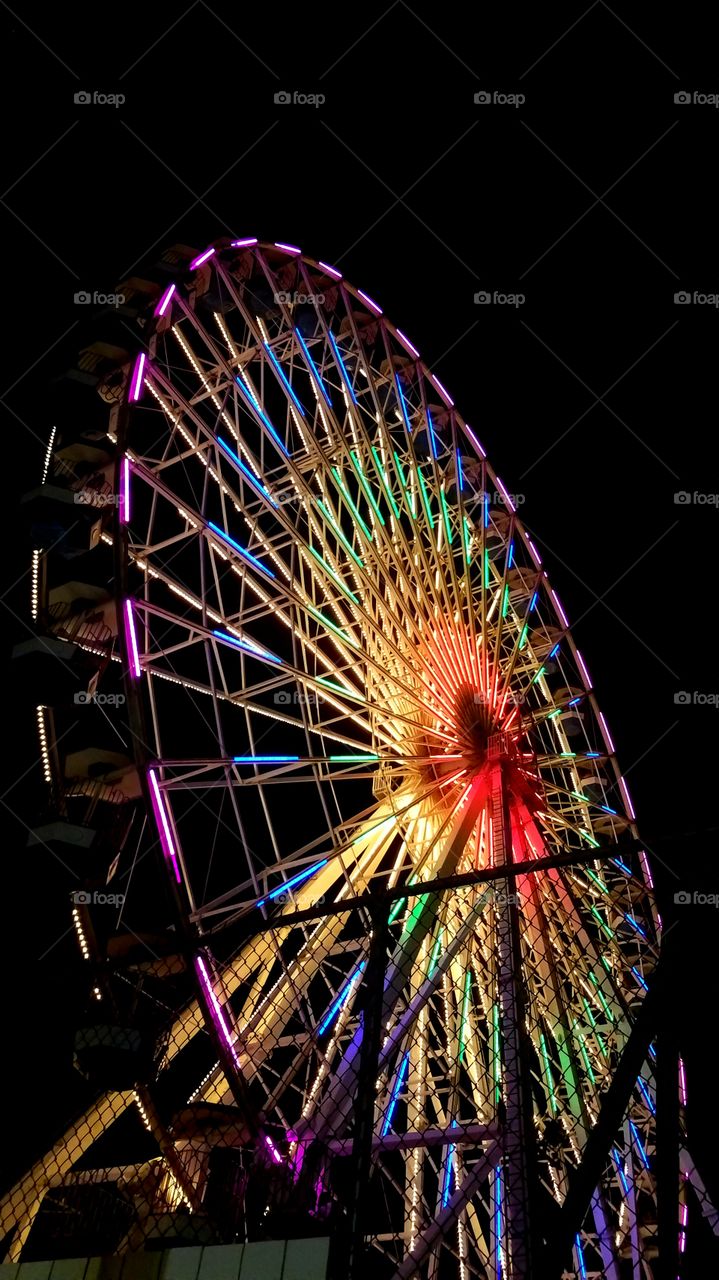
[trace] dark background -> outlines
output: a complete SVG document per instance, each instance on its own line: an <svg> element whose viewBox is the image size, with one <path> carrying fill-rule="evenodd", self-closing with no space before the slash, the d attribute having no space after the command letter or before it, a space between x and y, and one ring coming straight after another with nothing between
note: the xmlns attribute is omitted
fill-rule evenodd
<svg viewBox="0 0 719 1280"><path fill-rule="evenodd" d="M643 6L606 4L476 8L385 5L278 8L192 3L12 10L0 0L4 54L2 204L5 313L2 389L6 513L4 635L13 642L28 636L29 552L15 532L13 511L18 495L39 481L52 412L48 380L77 350L87 309L74 303L76 291L108 293L157 249L177 241L202 248L222 234L286 240L340 268L409 335L475 429L510 492L525 495L520 513L540 548L593 676L654 862L665 922L681 931L684 972L675 1011L688 1068L691 1147L717 1199L715 1082L717 911L710 906L674 906L679 889L716 891L716 705L676 704L678 691L719 696L715 657L718 506L716 355L719 311L714 305L676 305L674 293L718 291L715 182L719 112L712 105L674 103L677 91L719 93L708 12L698 5L661 16ZM70 946L66 903L39 852L24 847L40 781L32 716L15 702L12 676L6 688L3 887L6 1048L6 1179L42 1150L77 1101L66 993ZM474 103L480 89L526 95L520 106ZM474 304L479 290L525 295L522 306ZM322 106L274 103L281 90L325 94ZM126 95L122 106L74 103L79 91ZM697 1245L693 1275L706 1275Z"/></svg>

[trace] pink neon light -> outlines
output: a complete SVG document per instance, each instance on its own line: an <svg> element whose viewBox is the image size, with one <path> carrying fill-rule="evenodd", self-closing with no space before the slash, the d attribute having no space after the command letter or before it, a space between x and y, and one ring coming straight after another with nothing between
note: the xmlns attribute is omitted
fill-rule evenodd
<svg viewBox="0 0 719 1280"><path fill-rule="evenodd" d="M196 269L216 253L216 248L211 247L192 261L189 265L189 269L192 270Z"/></svg>
<svg viewBox="0 0 719 1280"><path fill-rule="evenodd" d="M500 491L505 502L510 508L514 512L516 508L509 495L505 487L499 477L495 475L495 483Z"/></svg>
<svg viewBox="0 0 719 1280"><path fill-rule="evenodd" d="M123 458L122 467L122 474L120 504L120 515L121 523L125 524L129 523L131 506L130 475L130 463L127 455Z"/></svg>
<svg viewBox="0 0 719 1280"><path fill-rule="evenodd" d="M680 1096L681 1106L687 1106L687 1093L686 1076L684 1063L682 1058L679 1058L679 1072Z"/></svg>
<svg viewBox="0 0 719 1280"><path fill-rule="evenodd" d="M232 242L231 243L231 247L245 247L257 244L258 242L257 238L246 238Z"/></svg>
<svg viewBox="0 0 719 1280"><path fill-rule="evenodd" d="M151 796L162 847L166 858L171 862L178 885L182 883L177 856L168 818L164 803L154 771L149 768L148 773L151 790Z"/></svg>
<svg viewBox="0 0 719 1280"><path fill-rule="evenodd" d="M485 459L487 455L481 444L475 434L466 422L464 425L464 429L482 458Z"/></svg>
<svg viewBox="0 0 719 1280"><path fill-rule="evenodd" d="M375 313L379 315L383 314L381 309L368 295L359 289L357 291L358 295Z"/></svg>
<svg viewBox="0 0 719 1280"><path fill-rule="evenodd" d="M630 818L634 820L636 816L629 793L627 785L623 777L621 777L619 785L624 799L627 812Z"/></svg>
<svg viewBox="0 0 719 1280"><path fill-rule="evenodd" d="M654 890L654 885L653 878L647 857L646 852L642 850L639 853L639 859L643 870L645 881L650 889Z"/></svg>
<svg viewBox="0 0 719 1280"><path fill-rule="evenodd" d="M276 1163L282 1163L282 1158L271 1138L265 1134L264 1139L272 1157Z"/></svg>
<svg viewBox="0 0 719 1280"><path fill-rule="evenodd" d="M576 654L576 658L585 683L585 686L589 691L592 687L592 682L587 669L586 665L580 652L577 649Z"/></svg>
<svg viewBox="0 0 719 1280"><path fill-rule="evenodd" d="M176 284L174 283L170 285L162 296L155 310L154 315L156 316L163 316L176 289Z"/></svg>
<svg viewBox="0 0 719 1280"><path fill-rule="evenodd" d="M139 678L142 673L139 656L134 620L132 601L128 598L125 603L127 645L130 659L130 671L134 678Z"/></svg>
<svg viewBox="0 0 719 1280"><path fill-rule="evenodd" d="M557 595L556 591L552 590L552 596L558 613L565 627L569 626L568 620L566 615Z"/></svg>
<svg viewBox="0 0 719 1280"><path fill-rule="evenodd" d="M436 386L450 407L454 407L454 403L446 389L440 381L435 375L430 375Z"/></svg>
<svg viewBox="0 0 719 1280"><path fill-rule="evenodd" d="M535 546L530 538L527 538L527 542L533 559L537 567L541 567L542 563L541 557ZM544 576L546 579L547 575L545 571Z"/></svg>
<svg viewBox="0 0 719 1280"><path fill-rule="evenodd" d="M403 332L397 328L396 333L400 340L413 356L418 359L420 358L420 354Z"/></svg>
<svg viewBox="0 0 719 1280"><path fill-rule="evenodd" d="M342 273L322 261L319 261L318 265L331 276L338 280L342 280Z"/></svg>
<svg viewBox="0 0 719 1280"><path fill-rule="evenodd" d="M301 250L299 247L279 242L275 242L275 247L284 251L294 254L300 254Z"/></svg>
<svg viewBox="0 0 719 1280"><path fill-rule="evenodd" d="M606 744L610 753L614 753L616 749L607 725L604 715L600 711L599 715L599 719L602 729L605 741Z"/></svg>
<svg viewBox="0 0 719 1280"><path fill-rule="evenodd" d="M136 362L131 385L131 389L129 397L131 401L138 401L141 394L146 358L145 353L140 353Z"/></svg>
<svg viewBox="0 0 719 1280"><path fill-rule="evenodd" d="M197 970L209 1001L215 1022L229 1049L236 1066L239 1068L239 1061L230 1032L225 1019L224 1013L215 993L205 965L204 959L198 955L195 960Z"/></svg>

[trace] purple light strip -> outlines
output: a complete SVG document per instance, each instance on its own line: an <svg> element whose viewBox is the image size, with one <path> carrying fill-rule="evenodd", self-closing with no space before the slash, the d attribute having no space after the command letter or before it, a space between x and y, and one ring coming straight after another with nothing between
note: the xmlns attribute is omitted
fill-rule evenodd
<svg viewBox="0 0 719 1280"><path fill-rule="evenodd" d="M450 407L454 407L454 402L445 388L436 375L430 374L431 378L440 393Z"/></svg>
<svg viewBox="0 0 719 1280"><path fill-rule="evenodd" d="M397 329L396 332L398 337L406 348L416 359L420 359L420 354L418 351L406 336L401 330Z"/></svg>
<svg viewBox="0 0 719 1280"><path fill-rule="evenodd" d="M275 1163L282 1163L282 1158L269 1135L265 1134L264 1139L266 1145Z"/></svg>
<svg viewBox="0 0 719 1280"><path fill-rule="evenodd" d="M145 353L140 353L137 358L131 382L131 387L129 399L134 402L139 400L141 394L146 358Z"/></svg>
<svg viewBox="0 0 719 1280"><path fill-rule="evenodd" d="M680 1102L682 1106L687 1106L687 1093L686 1076L684 1063L682 1058L680 1056L679 1061Z"/></svg>
<svg viewBox="0 0 719 1280"><path fill-rule="evenodd" d="M565 627L569 626L568 619L559 599L556 591L552 590L552 596L559 616Z"/></svg>
<svg viewBox="0 0 719 1280"><path fill-rule="evenodd" d="M239 1059L221 1006L216 995L207 971L203 957L196 955L195 960L197 972L208 1000L215 1024L227 1045L236 1067L239 1069Z"/></svg>
<svg viewBox="0 0 719 1280"><path fill-rule="evenodd" d="M192 270L196 269L216 253L216 248L211 247L192 261L189 265L189 269Z"/></svg>
<svg viewBox="0 0 719 1280"><path fill-rule="evenodd" d="M231 247L246 247L254 245L258 243L257 238L249 237L231 242Z"/></svg>
<svg viewBox="0 0 719 1280"><path fill-rule="evenodd" d="M495 482L507 506L514 512L517 510L509 495L504 485L498 476L495 475Z"/></svg>
<svg viewBox="0 0 719 1280"><path fill-rule="evenodd" d="M322 269L335 279L340 280L343 278L341 272L321 261L317 263Z"/></svg>
<svg viewBox="0 0 719 1280"><path fill-rule="evenodd" d="M125 608L126 637L130 666L130 673L135 678L139 678L142 674L139 657L132 602L130 599L125 599Z"/></svg>
<svg viewBox="0 0 719 1280"><path fill-rule="evenodd" d="M464 429L482 458L482 459L486 459L486 453L477 437L468 424L464 423Z"/></svg>
<svg viewBox="0 0 719 1280"><path fill-rule="evenodd" d="M274 246L281 250L294 254L301 254L301 250L299 247L280 242L274 242Z"/></svg>
<svg viewBox="0 0 719 1280"><path fill-rule="evenodd" d="M120 504L120 519L122 524L128 524L130 519L131 505L131 501L130 478L131 478L129 457L125 455L122 462Z"/></svg>
<svg viewBox="0 0 719 1280"><path fill-rule="evenodd" d="M650 889L654 890L654 883L653 878L647 857L646 852L643 850L639 852L639 859L643 870L645 881Z"/></svg>
<svg viewBox="0 0 719 1280"><path fill-rule="evenodd" d="M592 686L592 681L585 663L580 652L577 649L576 654L577 662L584 680L585 686L587 690L591 690Z"/></svg>
<svg viewBox="0 0 719 1280"><path fill-rule="evenodd" d="M176 290L176 284L172 283L167 289L162 296L154 312L155 317L163 316Z"/></svg>
<svg viewBox="0 0 719 1280"><path fill-rule="evenodd" d="M365 293L361 290L357 289L358 296L369 306L372 311L379 315L383 315L382 309Z"/></svg>
<svg viewBox="0 0 719 1280"><path fill-rule="evenodd" d="M630 819L634 820L636 816L625 779L622 777L619 781L620 788L625 802L626 809Z"/></svg>
<svg viewBox="0 0 719 1280"><path fill-rule="evenodd" d="M182 882L176 851L163 798L153 769L148 769L148 775L154 812L160 836L160 840L164 855L171 864L178 884Z"/></svg>
<svg viewBox="0 0 719 1280"><path fill-rule="evenodd" d="M614 754L616 750L603 713L599 712L599 719L605 741L610 754Z"/></svg>
<svg viewBox="0 0 719 1280"><path fill-rule="evenodd" d="M540 555L531 539L527 537L527 542L533 559L538 568L542 566L542 560Z"/></svg>

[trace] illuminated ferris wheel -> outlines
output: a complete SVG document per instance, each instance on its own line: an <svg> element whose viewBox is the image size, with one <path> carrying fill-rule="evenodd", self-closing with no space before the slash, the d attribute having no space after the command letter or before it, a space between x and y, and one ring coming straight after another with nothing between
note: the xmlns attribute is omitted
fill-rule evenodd
<svg viewBox="0 0 719 1280"><path fill-rule="evenodd" d="M123 371L124 392L111 409L119 505L103 536L116 555L115 602L138 775L194 970L195 996L173 1024L160 1072L189 1050L205 1019L215 1035L215 1054L187 1097L188 1106L240 1107L245 1145L263 1146L271 1164L294 1179L315 1160L318 1204L326 1167L352 1149L367 1069L368 979L378 927L365 903L387 901L369 1152L370 1218L363 1235L381 1275L517 1280L529 1273L534 1221L565 1203L658 963L660 926L629 795L587 667L517 507L446 390L375 301L293 245L219 241L186 265L152 300L144 348ZM569 1250L576 1276L649 1277L656 1252L654 1049L648 1044ZM189 1204L197 1188L190 1142L170 1139L171 1168ZM106 1121L93 1117L92 1140L118 1118L120 1102ZM687 1216L682 1180L679 1232Z"/></svg>

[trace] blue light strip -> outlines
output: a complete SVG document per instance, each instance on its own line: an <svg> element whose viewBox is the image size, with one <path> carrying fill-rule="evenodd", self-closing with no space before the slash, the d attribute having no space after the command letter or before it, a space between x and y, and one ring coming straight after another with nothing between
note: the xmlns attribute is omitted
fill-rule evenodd
<svg viewBox="0 0 719 1280"><path fill-rule="evenodd" d="M354 984L365 968L365 961L362 961L351 976L343 989L333 1002L321 1023L317 1026L317 1034L320 1035L324 1032L351 994Z"/></svg>
<svg viewBox="0 0 719 1280"><path fill-rule="evenodd" d="M620 859L612 859L615 865L621 869L624 873L630 876L633 874L630 868L625 865Z"/></svg>
<svg viewBox="0 0 719 1280"><path fill-rule="evenodd" d="M411 434L412 430L410 423L405 398L402 389L399 375L395 373L395 384L402 416L408 434Z"/></svg>
<svg viewBox="0 0 719 1280"><path fill-rule="evenodd" d="M649 1168L649 1162L647 1154L634 1123L630 1121L630 1127L641 1158L645 1168Z"/></svg>
<svg viewBox="0 0 719 1280"><path fill-rule="evenodd" d="M270 433L277 446L285 456L289 457L290 455L276 430L252 394L239 376L236 376L236 382L240 389L266 428Z"/></svg>
<svg viewBox="0 0 719 1280"><path fill-rule="evenodd" d="M386 1136L391 1127L394 1112L402 1087L409 1062L409 1052L406 1052L399 1068L395 1081L386 1115L381 1132L382 1137Z"/></svg>
<svg viewBox="0 0 719 1280"><path fill-rule="evenodd" d="M256 648L251 644L229 634L218 630L214 630L213 635L220 640L237 648L259 659L269 661L282 666L282 660L274 655Z"/></svg>
<svg viewBox="0 0 719 1280"><path fill-rule="evenodd" d="M530 612L534 610L536 606L538 598L538 592L535 591L531 599L528 612ZM580 699L575 699L576 702ZM569 705L573 705L571 702Z"/></svg>
<svg viewBox="0 0 719 1280"><path fill-rule="evenodd" d="M631 915L625 914L624 918L635 930L638 933L646 940L647 936L645 932L634 919Z"/></svg>
<svg viewBox="0 0 719 1280"><path fill-rule="evenodd" d="M489 525L489 495L484 493L483 498L483 520L484 526L486 529Z"/></svg>
<svg viewBox="0 0 719 1280"><path fill-rule="evenodd" d="M437 455L436 438L430 413L428 407L426 413L429 438L432 456L436 461Z"/></svg>
<svg viewBox="0 0 719 1280"><path fill-rule="evenodd" d="M340 368L343 380L354 404L358 404L348 373L341 356L332 332L328 330L328 334L333 350L334 354Z"/></svg>
<svg viewBox="0 0 719 1280"><path fill-rule="evenodd" d="M575 1246L579 1268L579 1274L582 1280L587 1280L587 1273L580 1237L578 1234L575 1238Z"/></svg>
<svg viewBox="0 0 719 1280"><path fill-rule="evenodd" d="M450 1144L447 1151L447 1158L444 1173L444 1179L442 1195L442 1207L446 1207L450 1197L451 1189L453 1166L453 1160L455 1149L454 1144ZM453 1126L456 1126L456 1121L453 1121Z"/></svg>
<svg viewBox="0 0 719 1280"><path fill-rule="evenodd" d="M507 566L508 568L512 567L514 552L514 544L512 540L509 545L507 559ZM551 657L556 651L559 646L556 646L552 654L548 655Z"/></svg>
<svg viewBox="0 0 719 1280"><path fill-rule="evenodd" d="M265 903L274 899L306 881L329 862L326 858L318 863L298 873L293 877L279 885L263 898L257 901L256 907L261 907ZM285 758L289 760L294 758Z"/></svg>
<svg viewBox="0 0 719 1280"><path fill-rule="evenodd" d="M501 1280L502 1274L502 1238L503 1232L502 1209L502 1175L501 1164L496 1168L495 1183L495 1236L496 1270L497 1280Z"/></svg>
<svg viewBox="0 0 719 1280"><path fill-rule="evenodd" d="M631 972L635 978L645 991L648 991L648 986L643 978L636 968L632 968Z"/></svg>
<svg viewBox="0 0 719 1280"><path fill-rule="evenodd" d="M242 547L224 531L212 522L208 522L208 528L218 536L263 573L273 579L275 578L275 574L267 568L251 553L246 549Z"/></svg>
<svg viewBox="0 0 719 1280"><path fill-rule="evenodd" d="M637 1081L638 1086L652 1115L656 1115L656 1110L645 1084L642 1078L640 1076Z"/></svg>
<svg viewBox="0 0 719 1280"><path fill-rule="evenodd" d="M616 1148L613 1148L612 1155L620 1182L624 1192L628 1197L629 1191L629 1185L624 1171L622 1158Z"/></svg>
<svg viewBox="0 0 719 1280"><path fill-rule="evenodd" d="M458 448L456 451L457 468L460 491L463 491L464 487L464 476L460 452Z"/></svg>
<svg viewBox="0 0 719 1280"><path fill-rule="evenodd" d="M266 488L259 479L245 463L240 458L236 453L222 438L218 436L217 441L224 451L239 468L256 490L257 489L276 509L278 505L271 496Z"/></svg>
<svg viewBox="0 0 719 1280"><path fill-rule="evenodd" d="M305 417L305 411L293 390L282 368L272 350L267 343L263 343L263 346L277 372L291 399L302 416Z"/></svg>
<svg viewBox="0 0 719 1280"><path fill-rule="evenodd" d="M332 409L332 403L321 377L299 330L295 329L294 332L301 346L302 350L318 384L324 398L329 408Z"/></svg>
<svg viewBox="0 0 719 1280"><path fill-rule="evenodd" d="M553 658L557 654L560 648L560 642L554 646L550 653L548 657Z"/></svg>

